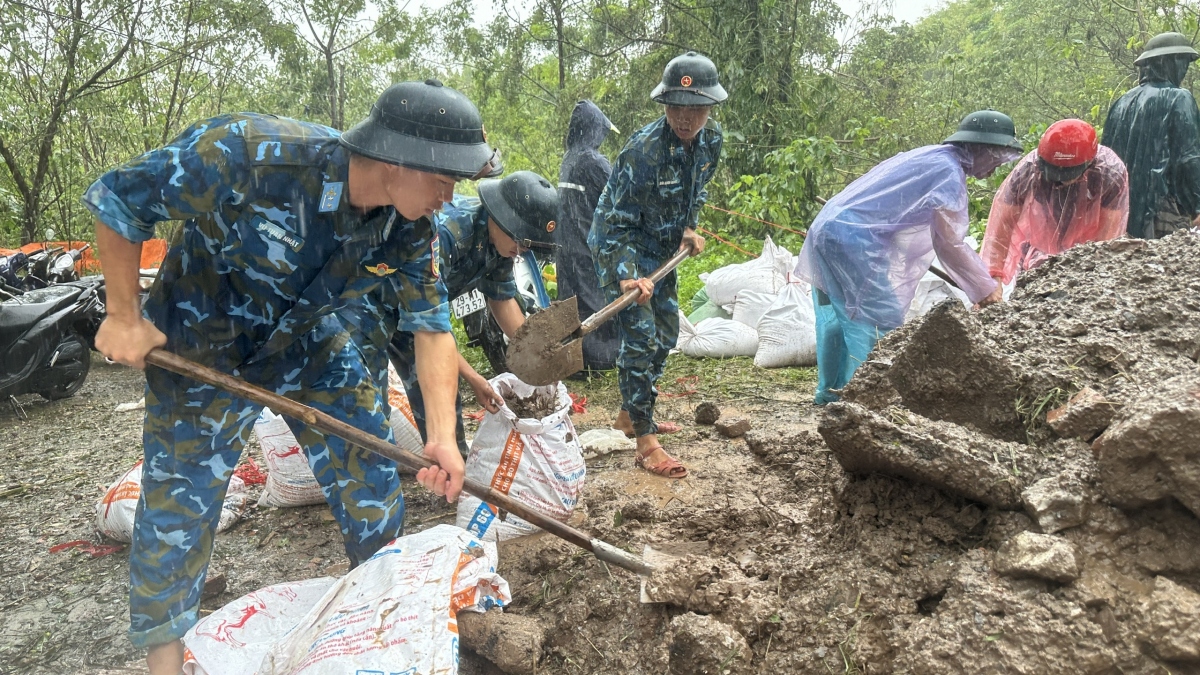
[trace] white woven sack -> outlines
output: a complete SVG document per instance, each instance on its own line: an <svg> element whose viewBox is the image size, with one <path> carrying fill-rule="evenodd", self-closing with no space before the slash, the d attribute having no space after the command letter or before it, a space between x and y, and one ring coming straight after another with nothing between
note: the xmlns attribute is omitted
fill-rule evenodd
<svg viewBox="0 0 1200 675"><path fill-rule="evenodd" d="M264 408L254 426L254 430L268 471L266 482L258 503L259 507L293 507L325 503L324 495L308 463L307 456L283 417L274 413L268 408Z"/></svg>
<svg viewBox="0 0 1200 675"><path fill-rule="evenodd" d="M454 675L458 669L457 612L465 611L483 612L511 601L508 583L494 572L497 560L495 544L482 543L458 527L440 525L422 532L397 539L340 580L327 578L273 585L234 601L200 621L183 637L187 650L186 675L343 675L349 673L432 673Z"/></svg>
<svg viewBox="0 0 1200 675"><path fill-rule="evenodd" d="M762 316L771 306L776 301L777 293L766 293L748 290L738 293L735 299L732 315L732 320L757 330L758 323Z"/></svg>
<svg viewBox="0 0 1200 675"><path fill-rule="evenodd" d="M562 522L566 522L574 512L585 480L586 468L577 433L570 418L571 399L563 383L541 387L529 386L511 373L504 373L490 380L491 386L502 396L530 397L536 393L555 395L555 411L540 419L520 418L505 404L497 413L486 413L472 442L466 465L466 478L491 486L495 490ZM501 518L496 507L464 494L459 500L456 524L484 541L503 540L538 532L539 528L510 513Z"/></svg>
<svg viewBox="0 0 1200 675"><path fill-rule="evenodd" d="M758 325L759 344L755 359L755 366L767 368L794 366L811 366L816 364L816 349L815 316L809 284L801 282L794 282L786 285L773 304L761 318Z"/></svg>
<svg viewBox="0 0 1200 675"><path fill-rule="evenodd" d="M759 338L755 329L733 320L713 317L699 322L694 328L694 332L686 342L680 341L680 348L685 355L698 358L728 358L740 356L754 356L758 348Z"/></svg>
<svg viewBox="0 0 1200 675"><path fill-rule="evenodd" d="M388 402L391 409L390 424L393 431L395 444L401 448L419 455L423 454L423 443L407 393L400 378L393 365L389 361L388 368Z"/></svg>

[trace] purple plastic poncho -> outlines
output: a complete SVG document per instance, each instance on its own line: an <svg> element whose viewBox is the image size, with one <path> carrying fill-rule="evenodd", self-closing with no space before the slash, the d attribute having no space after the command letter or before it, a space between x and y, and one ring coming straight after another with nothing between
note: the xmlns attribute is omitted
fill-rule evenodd
<svg viewBox="0 0 1200 675"><path fill-rule="evenodd" d="M824 206L809 229L794 272L845 307L849 319L888 329L900 326L919 282L932 264L935 254L950 275L974 303L988 296L997 286L978 255L963 241L969 227L966 176L973 168L990 169L1021 156L1019 151L989 145L983 156L975 157L971 151L952 145L933 145L902 153L886 160L848 186Z"/></svg>

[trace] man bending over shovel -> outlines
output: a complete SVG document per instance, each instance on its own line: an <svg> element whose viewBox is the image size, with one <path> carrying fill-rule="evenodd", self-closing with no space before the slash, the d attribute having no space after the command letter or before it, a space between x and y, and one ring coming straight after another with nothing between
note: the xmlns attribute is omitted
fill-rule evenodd
<svg viewBox="0 0 1200 675"><path fill-rule="evenodd" d="M839 400L836 390L843 388L883 335L900 326L920 280L931 267L935 253L949 275L974 303L985 305L1002 300L1002 287L990 277L980 257L964 241L969 226L966 176L983 178L1022 155L1012 120L998 111L984 110L969 114L942 144L922 147L889 158L849 185L822 208L809 229L794 272L812 285L816 322L818 384L814 403L820 405Z"/></svg>
<svg viewBox="0 0 1200 675"><path fill-rule="evenodd" d="M96 347L110 359L140 368L151 349L164 346L178 354L306 403L383 439L391 439L384 400L368 378L362 357L332 313L338 305L383 283L399 286L398 296L422 327L415 344L431 410L427 455L439 464L417 474L424 487L455 500L463 482L463 463L453 441L454 348L444 290L432 259L437 240L429 217L451 196L456 181L499 172L497 157L487 145L477 108L458 92L429 80L393 85L380 96L367 119L343 135L327 127L267 115L229 114L196 123L171 142L105 174L88 189L83 201L97 218L97 241L107 283L108 315L96 338ZM159 368L147 369L143 479L130 555L131 641L148 649L149 672L177 675L184 665L181 638L198 619L199 603L225 491L259 409L248 401ZM319 446L306 445L309 463L340 526L351 565L358 565L402 531L403 501L395 464L330 436ZM137 279L141 245L164 219L184 221L143 310L139 305ZM297 420L289 420L301 441L312 438Z"/></svg>
<svg viewBox="0 0 1200 675"><path fill-rule="evenodd" d="M439 272L450 299L479 289L502 331L511 338L526 318L516 300L517 288L513 271L514 257L533 248L552 249L559 200L556 190L546 179L530 171L519 171L500 180L490 179L479 182L477 198L455 195L452 202L433 218L438 234ZM338 316L354 336L374 373L386 374L386 357L390 358L404 384L421 437L427 438L426 406L418 380L418 360L414 341L421 335L412 328L414 316L404 306L378 294L359 300L338 311ZM460 354L457 358L457 374L470 385L480 405L496 413L503 401L490 385ZM461 398L455 398L456 436L460 452L465 456L467 452L461 414Z"/></svg>
<svg viewBox="0 0 1200 675"><path fill-rule="evenodd" d="M601 286L610 304L630 289L641 290L636 302L616 315L621 342L617 360L622 406L614 427L637 438L636 465L654 474L674 478L685 478L688 470L662 448L656 434L678 432L678 426L655 422L652 415L657 393L655 385L662 373L669 352L678 338L678 306L676 276L672 270L656 287L647 277L678 250L689 247L693 256L702 252L705 241L695 231L700 210L707 199L706 184L714 174L722 146L722 130L708 118L712 107L726 99L727 93L719 83L717 69L711 60L692 51L668 62L661 82L652 92L651 99L665 105L665 116L637 131L622 148L596 209L588 240Z"/></svg>

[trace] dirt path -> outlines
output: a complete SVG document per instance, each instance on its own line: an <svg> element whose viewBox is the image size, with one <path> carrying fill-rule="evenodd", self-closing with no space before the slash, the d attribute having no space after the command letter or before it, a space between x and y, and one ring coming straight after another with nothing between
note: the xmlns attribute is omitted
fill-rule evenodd
<svg viewBox="0 0 1200 675"><path fill-rule="evenodd" d="M127 549L97 559L76 550L48 553L54 545L81 539L103 543L95 531L95 504L109 484L139 459L142 411L115 413L117 405L140 399L144 380L140 373L97 360L83 390L73 398L50 403L32 395L20 399L29 420L20 419L9 406L0 406L0 446L6 459L0 473L0 570L0 673L143 672L142 653L128 642L128 580ZM748 359L712 364L673 356L662 390L669 396L699 388L696 394L660 400L661 416L685 423L685 432L665 439L668 449L689 464L693 473L687 481L666 481L633 469L631 452L588 461L589 503L601 504L611 496L626 505L625 527L637 527L638 508L651 512L684 513L719 502L744 504L729 475L753 471L754 458L745 451L745 442L722 439L710 427L696 428L691 421L691 408L706 395L734 401L728 406L761 421L812 415L805 401L811 394L808 370L780 371L767 378L773 384L765 389ZM218 535L209 578L225 577L225 589L204 598L201 612L210 611L243 594L274 583L345 572L338 531L325 506L286 509L251 509L233 529ZM609 425L618 410L615 377L568 382L570 390L588 398L587 412L574 418L579 431ZM527 573L517 575L513 585L520 611L533 612L567 606L573 582L549 576L544 589ZM417 531L454 520L454 509L412 484L406 486L408 531ZM637 584L628 574L613 570L610 603L636 603ZM488 663L464 651L462 673L491 675L497 671ZM596 506L592 509L610 530L613 514L608 506ZM545 553L551 559L582 560L576 551ZM778 480L759 474L752 479L760 491ZM631 647L638 642L627 634L620 644Z"/></svg>

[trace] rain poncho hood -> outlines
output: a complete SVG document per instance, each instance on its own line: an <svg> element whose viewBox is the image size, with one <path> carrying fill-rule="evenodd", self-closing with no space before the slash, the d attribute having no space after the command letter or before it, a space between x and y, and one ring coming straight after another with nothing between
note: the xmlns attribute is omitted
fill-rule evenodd
<svg viewBox="0 0 1200 675"><path fill-rule="evenodd" d="M577 296L580 319L585 319L606 304L604 296L597 279L587 237L598 200L611 171L611 163L598 150L612 128L611 122L593 102L585 100L577 103L571 116L565 141L566 151L560 170L558 227L555 231L556 242L559 246L556 267L559 299ZM610 369L614 366L618 344L615 326L609 323L585 337L583 346L585 365L598 369Z"/></svg>
<svg viewBox="0 0 1200 675"><path fill-rule="evenodd" d="M1045 180L1039 170L1036 150L1027 155L1008 176L993 201L981 254L991 276L1010 284L1019 271L1032 269L1050 257L1081 243L1114 239L1124 234L1129 202L1129 185L1125 166L1111 149L1101 146L1094 161L1079 179L1069 184L1053 183Z"/></svg>
<svg viewBox="0 0 1200 675"><path fill-rule="evenodd" d="M1130 209L1127 231L1132 237L1153 238L1165 233L1155 234L1155 218L1161 212L1180 214L1181 219L1189 220L1200 214L1200 111L1191 92L1178 86L1190 61L1189 56L1171 56L1148 60L1141 68L1141 84L1128 92L1115 102L1109 111L1101 143L1113 149L1127 166L1130 185Z"/></svg>
<svg viewBox="0 0 1200 675"><path fill-rule="evenodd" d="M964 241L969 226L966 172L975 162L970 150L954 145L934 145L902 153L881 163L827 202L809 229L795 272L845 307L847 318L885 328L899 327L922 277L930 267L936 254L948 273L974 303L983 299L997 287L978 256Z"/></svg>

